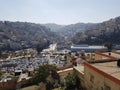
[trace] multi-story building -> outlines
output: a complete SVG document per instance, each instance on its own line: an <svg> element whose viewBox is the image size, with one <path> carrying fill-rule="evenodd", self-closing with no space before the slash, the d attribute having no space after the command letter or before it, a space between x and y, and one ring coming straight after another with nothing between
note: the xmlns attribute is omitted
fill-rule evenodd
<svg viewBox="0 0 120 90"><path fill-rule="evenodd" d="M74 68L74 69L80 78L81 83L83 87L84 87L88 90L120 90L120 67L117 66L117 61L112 62L100 63L90 64L86 62L85 61L83 66L78 66Z"/></svg>
<svg viewBox="0 0 120 90"><path fill-rule="evenodd" d="M81 82L81 86L85 87L86 89L87 90L120 90L120 65L119 67L118 62L120 63L119 59L118 59L120 55L118 54L111 53L110 58L108 54L107 56L108 53L104 53L100 54L101 53L97 54L103 56L103 57L107 57L107 62L105 59L104 63L102 59L100 62L100 59L98 63L98 61L93 63L89 63L85 61L83 63L76 66L74 68L75 74L76 72L79 77ZM102 58L100 56L98 57Z"/></svg>

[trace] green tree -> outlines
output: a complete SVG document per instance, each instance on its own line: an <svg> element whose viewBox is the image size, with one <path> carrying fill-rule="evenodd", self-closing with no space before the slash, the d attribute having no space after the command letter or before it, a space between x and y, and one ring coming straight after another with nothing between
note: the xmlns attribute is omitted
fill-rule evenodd
<svg viewBox="0 0 120 90"><path fill-rule="evenodd" d="M39 44L36 46L36 49L38 53L39 54L44 48L44 46Z"/></svg>
<svg viewBox="0 0 120 90"><path fill-rule="evenodd" d="M42 82L46 84L46 87L51 86L52 89L56 83L59 83L59 75L57 74L57 69L56 66L47 64L46 65L41 65L41 66L39 66L39 68L37 69L36 73L33 75L33 78L31 80L33 84L37 84L39 83ZM52 85L52 86L51 86ZM49 89L48 89L49 90Z"/></svg>
<svg viewBox="0 0 120 90"><path fill-rule="evenodd" d="M0 49L0 55L2 55L2 51Z"/></svg>
<svg viewBox="0 0 120 90"><path fill-rule="evenodd" d="M112 43L108 42L107 41L104 45L106 48L107 46L108 51L111 51L112 49Z"/></svg>
<svg viewBox="0 0 120 90"><path fill-rule="evenodd" d="M68 74L65 79L65 86L66 86L65 90L81 90L80 87L81 89L80 80L77 75L73 74Z"/></svg>
<svg viewBox="0 0 120 90"><path fill-rule="evenodd" d="M36 47L36 49L38 53L39 54L43 49L48 48L49 44L50 46L50 42L51 41L47 40L43 42L40 43L42 44L37 44Z"/></svg>
<svg viewBox="0 0 120 90"><path fill-rule="evenodd" d="M2 75L2 71L0 69L0 78Z"/></svg>

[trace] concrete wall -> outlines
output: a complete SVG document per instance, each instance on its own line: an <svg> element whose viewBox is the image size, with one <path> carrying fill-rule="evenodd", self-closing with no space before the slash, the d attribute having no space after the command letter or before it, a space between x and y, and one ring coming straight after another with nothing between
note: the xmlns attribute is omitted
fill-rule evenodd
<svg viewBox="0 0 120 90"><path fill-rule="evenodd" d="M91 89L92 90L103 90L101 88L103 87L104 81L104 77L101 75L95 72L89 68L87 67L85 67L85 72L84 76L85 80L85 87L89 90L90 87ZM93 80L90 80L90 79L93 75Z"/></svg>
<svg viewBox="0 0 120 90"><path fill-rule="evenodd" d="M68 70L66 71L62 70L64 71L60 70L61 71L63 72L58 72L59 76L60 76L60 80L64 82L66 80L64 80L67 75L73 73L73 70Z"/></svg>
<svg viewBox="0 0 120 90"><path fill-rule="evenodd" d="M75 69L73 69L75 74L79 77L81 86L84 87L85 87L85 85L84 74L80 72L74 68Z"/></svg>
<svg viewBox="0 0 120 90"><path fill-rule="evenodd" d="M15 90L17 82L17 78L15 78L6 82L0 82L0 90Z"/></svg>
<svg viewBox="0 0 120 90"><path fill-rule="evenodd" d="M109 89L105 89L106 88L110 88L110 89L111 90L120 90L120 83L114 82L116 80L112 81L113 79L115 78L113 78L110 76L108 74L108 77L106 73L105 75L103 72L103 74L100 72L99 71L97 72L90 67L89 67L85 65L85 71L84 75L85 81L84 79L85 83L85 88L86 86L87 90L109 90ZM112 78L112 80L110 79Z"/></svg>

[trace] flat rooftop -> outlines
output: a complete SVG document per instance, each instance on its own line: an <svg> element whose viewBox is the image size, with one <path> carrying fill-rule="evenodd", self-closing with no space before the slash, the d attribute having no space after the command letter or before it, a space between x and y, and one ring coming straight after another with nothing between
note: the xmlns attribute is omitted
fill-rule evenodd
<svg viewBox="0 0 120 90"><path fill-rule="evenodd" d="M99 63L91 64L91 65L104 72L118 79L119 81L120 79L120 67L117 66L117 61L113 61L115 62L111 62Z"/></svg>

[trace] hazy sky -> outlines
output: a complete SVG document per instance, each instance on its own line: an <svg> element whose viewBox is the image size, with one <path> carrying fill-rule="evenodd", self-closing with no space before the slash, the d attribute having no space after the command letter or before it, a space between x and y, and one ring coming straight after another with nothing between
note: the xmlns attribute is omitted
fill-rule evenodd
<svg viewBox="0 0 120 90"><path fill-rule="evenodd" d="M19 21L23 21L39 23L49 23L66 24L70 24L80 22L85 22L85 23L89 22L93 22L93 23L97 22L101 22L115 17L120 16L120 0L0 0L0 20Z"/></svg>

